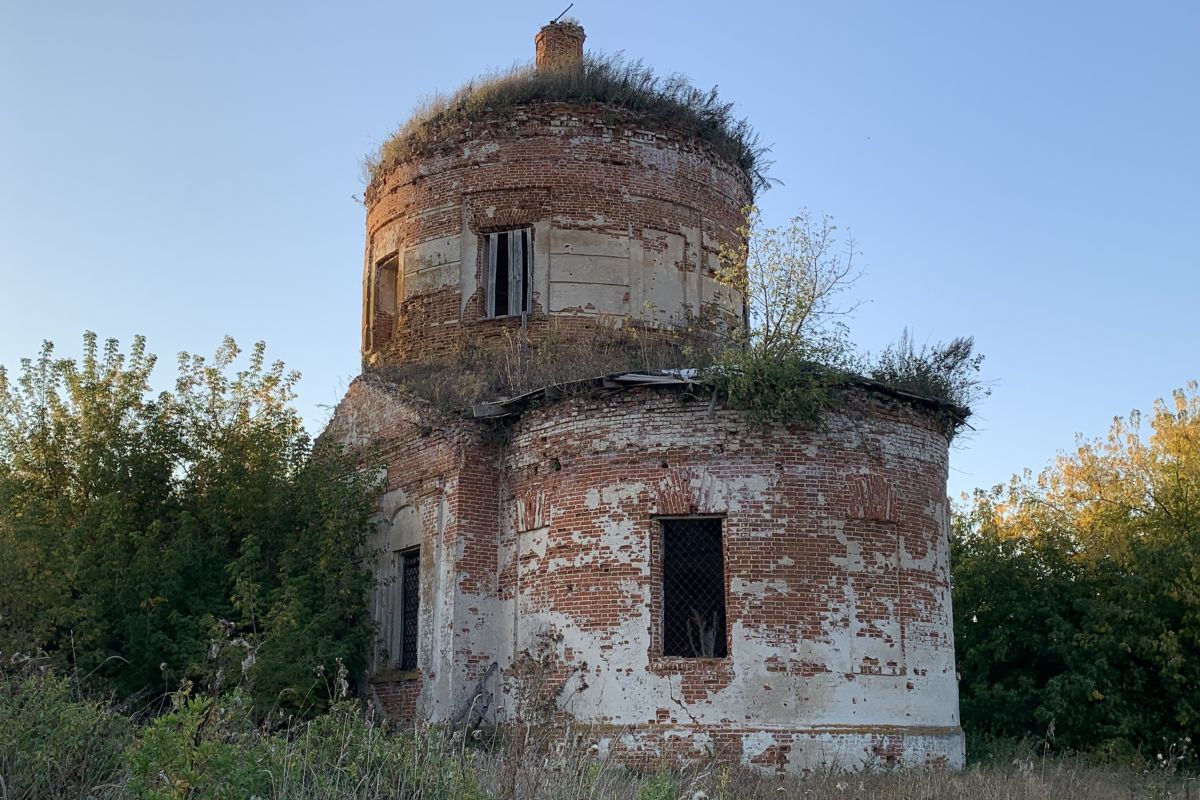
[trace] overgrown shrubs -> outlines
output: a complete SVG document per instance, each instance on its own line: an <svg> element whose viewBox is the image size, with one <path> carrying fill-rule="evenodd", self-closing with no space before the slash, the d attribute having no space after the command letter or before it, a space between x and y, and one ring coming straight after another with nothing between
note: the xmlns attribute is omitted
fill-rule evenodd
<svg viewBox="0 0 1200 800"><path fill-rule="evenodd" d="M1114 759L1140 759L1149 765L1181 759L1193 769L1198 763L1194 743L1200 742L1200 497L1200 395L1195 383L1155 406L1148 437L1139 430L1140 414L1115 422L1108 438L1084 442L1038 476L1016 477L1010 485L976 493L968 507L957 516L953 539L955 634L964 727L974 738L1034 736L1052 750L1089 750Z"/></svg>
<svg viewBox="0 0 1200 800"><path fill-rule="evenodd" d="M182 355L175 391L154 394L149 386L155 361L138 338L128 354L88 333L81 361L56 358L49 344L12 379L0 369L0 655L5 658L17 651L43 653L64 672L86 676L87 688L153 698L186 677L203 686L239 678L243 668L253 680L249 689L260 707L310 712L328 702L328 692L312 671L319 664L332 673L340 657L355 677L362 671L371 628L363 598L369 579L360 566L373 500L370 476L332 447L312 447L291 402L296 375L266 361L261 343L237 371L238 346L227 340L212 360ZM236 658L210 658L212 641L237 642Z"/></svg>
<svg viewBox="0 0 1200 800"><path fill-rule="evenodd" d="M712 355L695 326L686 323L675 329L645 328L621 319L599 321L586 336L561 330L557 319L550 319L536 342L518 330L509 330L489 343L467 342L451 356L377 368L374 372L446 412L460 413L477 403L516 396L545 387L560 387L566 390L571 383L614 373L678 368L698 358L700 367L712 362Z"/></svg>
<svg viewBox="0 0 1200 800"><path fill-rule="evenodd" d="M166 712L138 723L110 702L79 699L73 682L55 675L51 670L26 666L0 673L0 797L9 800L85 797L108 800L218 800L331 798L465 800L484 797L472 766L474 755L438 729L402 732L364 710L361 704L342 697L310 722L278 715L256 722L249 698L238 689L216 694L196 693L189 682L171 694Z"/></svg>
<svg viewBox="0 0 1200 800"><path fill-rule="evenodd" d="M837 403L839 386L860 385L863 374L882 385L950 405L957 425L966 420L972 404L989 393L979 376L983 356L975 352L973 339L960 337L946 344L916 346L907 330L875 359L855 352L845 320L859 304L842 299L858 278L853 238L841 245L832 219L803 210L781 227L766 226L753 206L738 232L739 246L722 248L717 294L694 313L689 310L662 326L632 317L597 317L585 334L576 328L560 329L560 318L540 319L534 335L524 327L489 331L489 342L464 340L456 354L436 359L379 367L374 371L447 412L461 412L482 401L509 398L547 387L577 391L586 389L588 379L630 371L688 370L701 386L735 408L746 410L752 423L782 422L817 423L821 412ZM747 298L748 319L731 318L728 292Z"/></svg>
<svg viewBox="0 0 1200 800"><path fill-rule="evenodd" d="M275 758L269 743L251 722L245 698L235 695L221 702L210 696L191 696L190 687L172 695L172 709L150 721L125 753L126 782L122 795L150 800L184 800L190 797L202 797L214 800L234 800L265 795L270 791Z"/></svg>
<svg viewBox="0 0 1200 800"><path fill-rule="evenodd" d="M834 389L846 375L839 370L796 356L776 356L752 350L729 353L718 363L702 372L702 378L730 407L744 410L751 424L796 422L805 425L816 425L821 412L833 405L835 398Z"/></svg>
<svg viewBox="0 0 1200 800"><path fill-rule="evenodd" d="M813 354L801 347L775 352L740 343L735 332L708 327L702 318L691 318L676 329L643 327L624 319L598 323L590 336L559 335L556 320L549 321L550 333L537 342L510 331L502 343L490 347L466 346L450 357L377 367L373 372L446 413L463 413L478 403L512 397L552 386L558 395L592 390L590 379L623 372L687 371L699 385L693 394L715 393L730 407L744 410L753 424L788 422L815 425L823 411L836 405L840 388L859 384L861 372L880 384L954 406L957 414L969 415L969 406L988 393L976 374L984 356L974 353L971 339L955 339L950 345L914 348L906 332L898 344L889 346L877 360L856 357L845 349L831 359L829 350Z"/></svg>
<svg viewBox="0 0 1200 800"><path fill-rule="evenodd" d="M308 722L292 720L280 727L254 726L240 697L236 694L226 697L178 697L171 711L149 723L126 752L123 797L150 798L154 800L274 798L390 798L475 800L484 798L469 762L474 757L437 729L403 732L366 712L358 702L342 699Z"/></svg>
<svg viewBox="0 0 1200 800"><path fill-rule="evenodd" d="M590 336L557 335L551 319L551 334L536 343L516 332L509 333L502 344L489 347L466 346L453 356L378 367L372 372L447 413L463 413L476 404L552 387L556 394L591 391L590 379L625 372L687 371L699 385L697 393L716 393L729 407L745 410L754 425L776 422L818 423L821 412L836 405L840 388L860 384L860 373L883 385L949 405L965 418L971 405L989 393L977 374L984 356L974 353L970 338L916 349L906 333L874 361L843 351L831 364L827 352L810 353L802 348L774 353L741 344L728 333L705 329L695 319L675 329L641 327L622 320L598 323Z"/></svg>
<svg viewBox="0 0 1200 800"><path fill-rule="evenodd" d="M112 782L120 770L121 754L133 736L133 724L108 701L79 698L72 682L24 659L19 658L6 663L0 662L0 796L9 800L30 800L79 798Z"/></svg>
<svg viewBox="0 0 1200 800"><path fill-rule="evenodd" d="M907 328L898 340L884 349L869 367L868 373L871 378L892 387L925 397L938 398L966 410L989 393L979 376L983 355L975 352L973 337L957 337L946 344L922 345L918 350Z"/></svg>

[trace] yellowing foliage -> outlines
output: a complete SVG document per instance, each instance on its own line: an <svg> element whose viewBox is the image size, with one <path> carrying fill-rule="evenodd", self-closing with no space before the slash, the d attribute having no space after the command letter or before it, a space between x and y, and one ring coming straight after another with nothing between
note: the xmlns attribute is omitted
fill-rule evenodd
<svg viewBox="0 0 1200 800"><path fill-rule="evenodd" d="M1040 736L1053 725L1059 744L1117 754L1153 747L1161 749L1200 733L1200 392L1195 381L1155 405L1147 420L1138 411L1116 420L1105 438L1082 441L1034 479L1027 471L1005 487L977 492L970 506L955 521L955 599L964 724L980 733Z"/></svg>

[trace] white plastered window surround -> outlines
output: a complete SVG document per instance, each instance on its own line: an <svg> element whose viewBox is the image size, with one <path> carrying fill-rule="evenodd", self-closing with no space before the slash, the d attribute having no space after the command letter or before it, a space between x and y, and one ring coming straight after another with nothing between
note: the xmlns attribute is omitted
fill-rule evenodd
<svg viewBox="0 0 1200 800"><path fill-rule="evenodd" d="M398 595L399 612L396 621L398 630L394 630L395 642L393 652L396 666L403 670L415 670L417 666L417 654L419 623L419 601L420 551L418 547L394 553L393 557L396 562L395 568L399 578Z"/></svg>
<svg viewBox="0 0 1200 800"><path fill-rule="evenodd" d="M387 658L377 657L377 668L408 670L415 670L417 666L417 652L419 628L420 568L420 549L415 547L388 553L377 601L376 619L379 626L380 638L379 645Z"/></svg>
<svg viewBox="0 0 1200 800"><path fill-rule="evenodd" d="M485 315L490 318L528 314L532 304L533 243L532 229L528 227L486 233L484 250L487 292Z"/></svg>
<svg viewBox="0 0 1200 800"><path fill-rule="evenodd" d="M385 493L381 501L389 519L381 525L376 576L374 620L377 626L376 648L373 661L375 672L387 674L389 680L403 680L410 676L400 676L396 672L415 672L418 659L420 605L420 563L422 528L420 510L415 506L406 502L401 491Z"/></svg>

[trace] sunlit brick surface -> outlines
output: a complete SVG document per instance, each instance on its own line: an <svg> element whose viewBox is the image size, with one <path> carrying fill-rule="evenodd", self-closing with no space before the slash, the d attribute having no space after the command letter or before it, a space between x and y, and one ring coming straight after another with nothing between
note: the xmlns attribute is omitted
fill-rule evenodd
<svg viewBox="0 0 1200 800"><path fill-rule="evenodd" d="M514 720L522 654L548 642L553 666L537 680L563 714L590 726L595 736L627 760L655 761L662 752L696 756L709 748L769 768L795 772L835 763L846 766L888 762L962 764L949 592L946 428L934 411L862 389L814 430L783 426L751 427L740 412L682 400L674 388L640 388L568 398L496 424L436 416L375 377L354 382L328 433L355 446L376 443L388 468L379 542L400 541L395 527L414 527L422 549L421 630L417 680L374 687L383 705L404 719L459 720L473 704L496 724ZM720 517L724 541L727 658L687 658L662 655L661 517Z"/></svg>

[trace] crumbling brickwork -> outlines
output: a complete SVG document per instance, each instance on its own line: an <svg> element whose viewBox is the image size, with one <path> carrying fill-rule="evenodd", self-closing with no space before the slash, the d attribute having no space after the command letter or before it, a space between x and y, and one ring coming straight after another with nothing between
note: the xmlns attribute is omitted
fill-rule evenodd
<svg viewBox="0 0 1200 800"><path fill-rule="evenodd" d="M583 59L583 47L586 36L584 30L581 26L570 21L555 22L545 25L535 37L535 62L538 70L550 70L576 67Z"/></svg>
<svg viewBox="0 0 1200 800"><path fill-rule="evenodd" d="M903 751L907 760L956 760L961 756L950 618L946 476L947 433L929 414L866 394L827 418L819 431L787 427L751 428L739 412L684 403L664 390L640 390L604 399L569 402L529 412L517 423L503 464L505 493L500 590L504 602L514 595L514 570L522 570L512 647L517 652L542 630L565 632L571 660L587 664L587 688L569 695L572 715L622 731L621 742L653 743L668 729L696 745L713 736L753 761L772 747L775 760L812 767L829 760L832 741L848 762L866 760L875 734L916 735L923 744ZM709 515L724 519L729 656L723 660L662 657L658 517ZM531 520L520 509L541 507L541 517Z"/></svg>
<svg viewBox="0 0 1200 800"><path fill-rule="evenodd" d="M458 126L434 152L408 160L371 185L367 198L367 249L364 277L364 361L375 366L450 356L467 342L501 341L514 318L489 319L485 306L487 283L483 238L488 232L527 227L532 231L531 312L524 322L535 345L545 337L552 316L563 330L587 331L599 321L657 326L679 323L686 312L699 313L703 304L715 304L734 320L743 317L743 298L717 279L721 246L736 246L743 208L752 200L748 178L737 166L715 156L704 144L648 122L632 112L596 104L531 104L518 113ZM395 255L399 261L396 320L379 315L377 267Z"/></svg>
<svg viewBox="0 0 1200 800"><path fill-rule="evenodd" d="M948 445L955 420L938 404L858 381L816 426L752 425L744 412L690 398L680 376L578 383L499 404L484 418L442 413L392 384L374 367L443 359L467 347L503 349L518 331L535 349L557 337L587 341L601 325L630 324L655 336L710 304L731 319L743 318L745 299L718 279L721 249L736 244L752 188L747 173L696 138L626 109L587 103L539 102L440 129L441 138L377 176L368 189L362 374L352 385L324 434L351 447L383 483L370 565L380 579L369 600L380 628L369 677L375 700L397 720L504 724L545 712L586 723L604 747L630 763L715 752L766 768L792 772L879 763L960 765L963 758L952 640L946 483ZM545 27L537 39L539 69L568 69L582 50L583 30L569 23Z"/></svg>
<svg viewBox="0 0 1200 800"><path fill-rule="evenodd" d="M921 406L862 389L815 428L749 426L742 412L682 401L678 389L647 387L592 393L533 408L499 423L438 417L377 380L359 379L334 418L333 435L373 430L388 470L388 496L422 508L422 645L419 669L408 688L378 682L378 697L398 714L436 720L459 720L476 693L490 720L503 724L517 715L512 665L548 639L554 642L554 699L563 712L603 733L606 744L633 760L712 749L788 771L901 759L906 763L961 763L950 605L946 484L948 429L939 415ZM661 518L717 517L723 524L727 657L685 658L662 656Z"/></svg>

